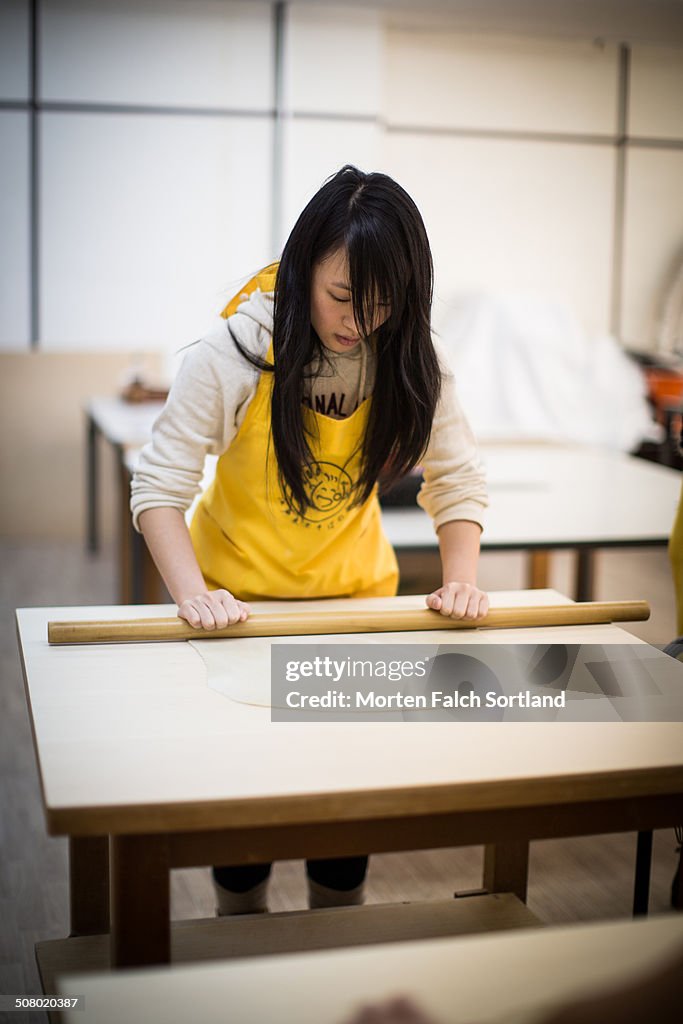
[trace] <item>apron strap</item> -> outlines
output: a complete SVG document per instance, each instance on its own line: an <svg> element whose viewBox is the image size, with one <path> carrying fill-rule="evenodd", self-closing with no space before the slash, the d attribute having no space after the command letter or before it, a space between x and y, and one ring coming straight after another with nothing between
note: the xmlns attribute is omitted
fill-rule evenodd
<svg viewBox="0 0 683 1024"><path fill-rule="evenodd" d="M235 313L242 302L246 301L255 290L259 289L263 292L270 292L274 291L279 262L274 262L257 273L228 303L223 310L220 315L226 319Z"/></svg>

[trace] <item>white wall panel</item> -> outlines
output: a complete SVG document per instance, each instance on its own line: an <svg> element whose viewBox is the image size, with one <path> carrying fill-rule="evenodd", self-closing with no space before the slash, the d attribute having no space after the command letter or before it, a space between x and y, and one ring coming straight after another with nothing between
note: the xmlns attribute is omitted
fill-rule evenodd
<svg viewBox="0 0 683 1024"><path fill-rule="evenodd" d="M328 177L347 163L354 164L364 171L377 170L381 146L380 132L377 126L371 123L339 121L335 122L313 119L296 119L285 122L283 169L283 222L281 236L282 246L303 208Z"/></svg>
<svg viewBox="0 0 683 1024"><path fill-rule="evenodd" d="M616 126L617 51L613 45L602 47L587 43L570 41L500 39L452 33L411 33L395 30L388 33L385 113L390 123L419 126L585 133L614 133Z"/></svg>
<svg viewBox="0 0 683 1024"><path fill-rule="evenodd" d="M272 7L266 3L222 3L217 0L169 0L162 4L153 0L45 0L41 35L43 40L40 82L43 99L50 100L232 108L260 110L272 108Z"/></svg>
<svg viewBox="0 0 683 1024"><path fill-rule="evenodd" d="M29 213L29 120L27 114L13 111L0 112L0 243L0 349L23 349L28 346L30 333L30 297L29 286L30 256Z"/></svg>
<svg viewBox="0 0 683 1024"><path fill-rule="evenodd" d="M384 35L378 11L339 6L303 6L295 4L289 7L286 28L286 58L285 105L289 110L310 112L376 115L380 110L383 72Z"/></svg>
<svg viewBox="0 0 683 1024"><path fill-rule="evenodd" d="M174 348L196 337L237 288L244 276L269 261L271 126L267 119L174 117L53 114L44 116L41 193L42 223L41 259L43 344L45 348Z"/></svg>
<svg viewBox="0 0 683 1024"><path fill-rule="evenodd" d="M629 150L627 170L624 273L623 278L622 334L626 342L639 349L654 348L663 293L675 265L683 265L683 151L641 150Z"/></svg>
<svg viewBox="0 0 683 1024"><path fill-rule="evenodd" d="M683 48L673 49L637 46L632 50L629 116L629 133L636 136L683 139Z"/></svg>
<svg viewBox="0 0 683 1024"><path fill-rule="evenodd" d="M29 33L28 0L3 0L0 4L0 100L26 100L29 95Z"/></svg>
<svg viewBox="0 0 683 1024"><path fill-rule="evenodd" d="M597 146L462 139L398 133L387 135L385 167L412 195L423 214L434 252L436 279L435 326L440 327L448 315L448 304L455 294L470 289L530 289L568 303L588 328L601 331L608 328L613 197L614 155L610 148Z"/></svg>

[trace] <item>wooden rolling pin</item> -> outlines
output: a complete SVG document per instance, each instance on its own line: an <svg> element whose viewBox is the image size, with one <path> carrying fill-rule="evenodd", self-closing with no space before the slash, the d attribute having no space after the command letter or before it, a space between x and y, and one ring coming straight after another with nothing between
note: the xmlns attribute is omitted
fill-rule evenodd
<svg viewBox="0 0 683 1024"><path fill-rule="evenodd" d="M257 637L487 628L530 628L550 626L596 624L618 621L636 621L649 619L650 609L647 601L625 601L621 602L590 602L551 606L534 606L491 609L486 616L478 620L449 619L430 609L359 610L337 611L254 613L245 621L224 628L207 631L193 628L186 621L176 617L125 620L48 622L48 640L50 644L73 644Z"/></svg>

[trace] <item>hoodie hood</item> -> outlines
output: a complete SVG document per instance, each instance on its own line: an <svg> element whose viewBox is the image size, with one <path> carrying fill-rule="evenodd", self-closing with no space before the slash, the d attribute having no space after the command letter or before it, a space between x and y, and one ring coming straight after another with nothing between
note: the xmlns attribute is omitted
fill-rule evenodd
<svg viewBox="0 0 683 1024"><path fill-rule="evenodd" d="M258 288L241 302L236 312L229 318L231 326L241 339L244 332L249 336L253 335L254 325L272 335L273 326L274 292L263 292Z"/></svg>

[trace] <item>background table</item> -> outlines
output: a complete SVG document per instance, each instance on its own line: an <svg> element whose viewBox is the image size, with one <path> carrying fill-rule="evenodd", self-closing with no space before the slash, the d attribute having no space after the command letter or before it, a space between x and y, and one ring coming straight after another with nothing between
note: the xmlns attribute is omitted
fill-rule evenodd
<svg viewBox="0 0 683 1024"><path fill-rule="evenodd" d="M25 609L18 612L19 633L48 831L70 837L72 933L92 934L109 930L109 875L111 879L112 955L117 965L165 961L169 954L169 870L174 867L342 855L489 843L485 874L488 891L526 893L528 839L675 826L683 817L683 724L679 723L396 723L325 724L271 723L267 708L234 703L207 687L203 660L186 642L48 648L45 628L49 619L108 618L172 613L173 608L117 608ZM457 643L641 643L613 625L457 632ZM295 610L342 607L421 607L422 597L300 603ZM492 605L556 603L565 599L551 591L492 594ZM454 643L453 632L381 634L385 643ZM282 610L282 603L270 602L256 608ZM315 637L314 643L339 642L340 638ZM365 642L367 637L345 636L345 642Z"/></svg>
<svg viewBox="0 0 683 1024"><path fill-rule="evenodd" d="M490 502L482 542L482 551L526 551L529 555L528 587L543 589L548 586L550 551L570 548L576 552L575 600L590 600L593 596L594 555L600 549L667 545L680 495L681 480L678 471L620 453L583 446L510 443L505 445L483 445L481 451L488 477ZM123 577L122 600L144 603L162 600L158 575L141 537L132 529L128 504L129 481L140 450L130 446L121 452L127 475L123 473L122 534L129 531L126 543L128 575ZM422 561L436 556L439 544L430 519L418 506L382 508L383 527L400 560L415 556ZM216 460L208 458L202 487L212 480Z"/></svg>
<svg viewBox="0 0 683 1024"><path fill-rule="evenodd" d="M484 444L480 450L488 474L490 506L486 514L486 527L482 537L482 551L525 550L540 557L532 558L529 586L547 586L547 551L574 548L577 556L575 599L590 600L593 595L594 553L600 548L617 547L661 546L667 544L680 495L681 477L677 471L618 452L586 446L512 443L504 445ZM429 552L438 546L430 519L419 509L390 508L383 511L383 524L388 537L398 552Z"/></svg>
<svg viewBox="0 0 683 1024"><path fill-rule="evenodd" d="M99 547L98 501L99 481L98 438L104 439L115 451L118 464L121 464L124 450L129 447L139 448L149 440L155 420L164 406L164 401L131 403L116 397L92 397L85 406L86 432L86 502L87 546L90 551L97 551Z"/></svg>
<svg viewBox="0 0 683 1024"><path fill-rule="evenodd" d="M356 949L270 957L222 963L100 975L74 975L59 979L60 994L85 996L85 1011L65 1013L67 1024L116 1024L183 1023L198 1018L205 1024L223 1024L228 1019L235 1024L345 1024L361 1006L406 993L441 1024L462 1024L493 1019L510 1024L523 1024L543 1008L582 997L590 991L630 984L643 972L651 972L683 946L683 918L667 916L645 921L592 924L454 939L436 939Z"/></svg>
<svg viewBox="0 0 683 1024"><path fill-rule="evenodd" d="M662 546L667 544L680 494L679 471L618 452L587 446L514 441L507 443L486 443L480 447L487 471L491 502L482 539L482 550L505 551L523 550L529 553L528 587L545 589L549 580L549 551L572 548L576 553L575 599L590 600L593 595L594 553L601 548L618 547ZM142 540L132 528L129 507L130 478L141 447L150 439L153 424L164 402L128 403L113 397L93 397L86 406L87 450L87 543L90 551L98 550L98 479L97 438L102 437L116 452L119 501L118 559L120 567L120 599L122 603L152 603L164 599L161 581ZM431 520L417 507L383 509L385 531L400 557L433 554L438 548ZM208 458L202 486L207 486L213 475L216 459Z"/></svg>

